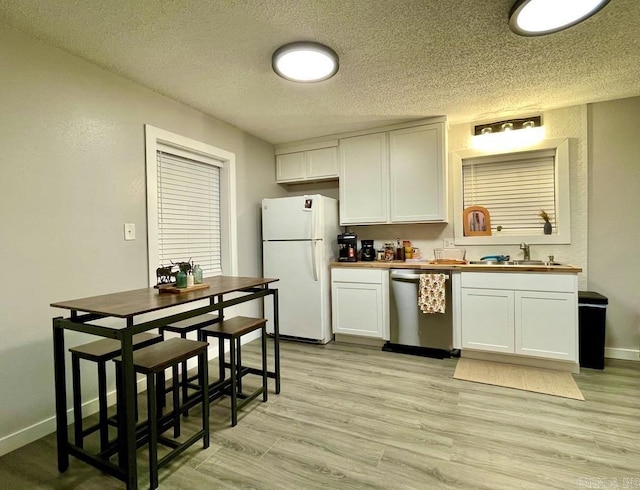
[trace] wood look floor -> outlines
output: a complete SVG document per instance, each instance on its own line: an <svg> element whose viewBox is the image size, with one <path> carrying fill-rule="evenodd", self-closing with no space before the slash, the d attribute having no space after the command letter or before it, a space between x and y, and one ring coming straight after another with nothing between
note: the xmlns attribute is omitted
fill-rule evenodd
<svg viewBox="0 0 640 490"><path fill-rule="evenodd" d="M198 443L160 472L160 489L351 489L370 488L399 489L512 489L640 488L640 362L609 360L604 371L584 369L575 378L587 401L579 401L452 379L457 359L438 360L386 352L373 348L334 343L324 346L282 342L282 393L275 396L271 379L269 402L255 401L240 414L238 426L230 428L227 398L211 404L212 444L206 451ZM124 488L124 484L73 458L68 471L59 475L56 465L55 433L0 458L0 489L97 489ZM139 450L140 489L148 486L146 451ZM243 348L243 361L257 365L257 341ZM199 415L194 409L184 425L197 424ZM210 362L212 377L217 371L217 360Z"/></svg>

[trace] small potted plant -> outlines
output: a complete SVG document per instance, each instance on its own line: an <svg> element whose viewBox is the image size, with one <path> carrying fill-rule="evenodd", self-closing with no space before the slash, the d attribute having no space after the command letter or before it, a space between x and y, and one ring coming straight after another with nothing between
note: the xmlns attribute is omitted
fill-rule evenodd
<svg viewBox="0 0 640 490"><path fill-rule="evenodd" d="M540 217L545 221L543 229L545 235L550 235L552 232L552 224L551 224L549 215L543 210L541 210L539 214Z"/></svg>

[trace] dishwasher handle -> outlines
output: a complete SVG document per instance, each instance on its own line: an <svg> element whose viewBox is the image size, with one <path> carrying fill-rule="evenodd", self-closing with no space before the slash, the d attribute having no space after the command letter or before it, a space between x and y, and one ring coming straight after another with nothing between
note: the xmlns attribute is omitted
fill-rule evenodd
<svg viewBox="0 0 640 490"><path fill-rule="evenodd" d="M391 276L390 276L392 280L419 280L420 276L420 274L418 273L394 271L391 271Z"/></svg>
<svg viewBox="0 0 640 490"><path fill-rule="evenodd" d="M390 279L393 280L419 281L421 274L430 273L442 273L442 271L415 270L406 271L407 270L398 269L396 270L391 270ZM445 276L448 280L449 275L445 273Z"/></svg>

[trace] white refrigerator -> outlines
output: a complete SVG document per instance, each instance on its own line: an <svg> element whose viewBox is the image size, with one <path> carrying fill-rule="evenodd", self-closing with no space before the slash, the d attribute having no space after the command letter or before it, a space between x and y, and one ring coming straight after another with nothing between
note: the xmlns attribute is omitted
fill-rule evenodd
<svg viewBox="0 0 640 490"><path fill-rule="evenodd" d="M307 195L262 200L263 277L278 278L279 282L273 285L278 288L279 302L279 334L291 338L324 344L332 340L330 293L330 262L336 260L337 236L340 233L337 200L320 195ZM264 301L268 332L273 333L273 312L272 301Z"/></svg>

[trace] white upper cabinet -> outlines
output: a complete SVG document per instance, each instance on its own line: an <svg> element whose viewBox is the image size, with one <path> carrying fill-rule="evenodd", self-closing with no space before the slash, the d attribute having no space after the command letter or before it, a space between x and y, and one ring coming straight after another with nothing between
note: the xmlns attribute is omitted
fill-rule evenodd
<svg viewBox="0 0 640 490"><path fill-rule="evenodd" d="M299 152L295 153L290 153L276 156L276 178L277 182L288 182L304 180L306 176L305 159L304 152Z"/></svg>
<svg viewBox="0 0 640 490"><path fill-rule="evenodd" d="M363 223L367 224L384 223L388 222L389 217L388 196L388 164L387 133L376 133L341 139L339 145L339 164L340 178L339 191L340 221L342 225Z"/></svg>
<svg viewBox="0 0 640 490"><path fill-rule="evenodd" d="M305 152L307 175L308 179L323 179L338 178L338 169L337 148L333 147L313 150Z"/></svg>
<svg viewBox="0 0 640 490"><path fill-rule="evenodd" d="M424 125L340 139L339 146L340 193L340 219L341 225L432 222L446 222L446 138L444 121Z"/></svg>
<svg viewBox="0 0 640 490"><path fill-rule="evenodd" d="M446 184L445 169L444 124L430 124L430 125L393 131L389 132L390 210L391 223L404 223L432 221L446 221Z"/></svg>
<svg viewBox="0 0 640 490"><path fill-rule="evenodd" d="M338 179L337 147L329 147L276 155L276 181L279 183L294 183L314 181L334 179Z"/></svg>

